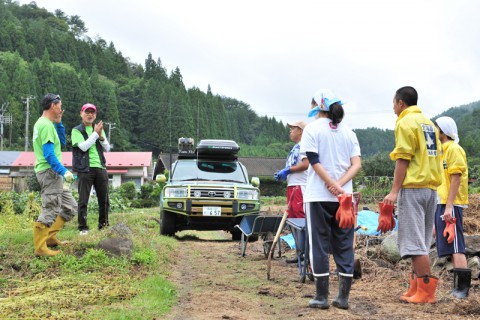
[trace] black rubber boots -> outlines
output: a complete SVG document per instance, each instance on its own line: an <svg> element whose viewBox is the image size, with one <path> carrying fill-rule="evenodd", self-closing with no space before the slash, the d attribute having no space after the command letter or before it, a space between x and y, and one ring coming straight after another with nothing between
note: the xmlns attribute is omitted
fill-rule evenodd
<svg viewBox="0 0 480 320"><path fill-rule="evenodd" d="M316 295L315 299L310 300L309 303L309 307L313 308L328 309L329 307L328 301L329 285L329 276L327 275L328 276L316 277L315 278L316 291Z"/></svg>
<svg viewBox="0 0 480 320"><path fill-rule="evenodd" d="M350 290L351 288L352 281L353 277L347 277L339 275L339 292L337 297L332 303L333 306L342 309L348 309L349 307L348 303Z"/></svg>
<svg viewBox="0 0 480 320"><path fill-rule="evenodd" d="M454 287L451 293L451 294L457 298L462 299L467 297L471 283L471 269L455 268L453 269L454 275Z"/></svg>

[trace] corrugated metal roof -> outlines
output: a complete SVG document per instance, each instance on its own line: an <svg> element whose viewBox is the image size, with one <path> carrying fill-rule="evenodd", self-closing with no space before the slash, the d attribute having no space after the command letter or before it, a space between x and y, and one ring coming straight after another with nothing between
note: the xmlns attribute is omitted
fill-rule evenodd
<svg viewBox="0 0 480 320"><path fill-rule="evenodd" d="M5 167L11 166L13 162L17 159L21 152L22 151L0 151L0 166Z"/></svg>
<svg viewBox="0 0 480 320"><path fill-rule="evenodd" d="M152 152L109 152L105 153L106 163L107 167L147 167L151 166L152 160ZM35 157L34 152L20 152L20 154L17 158L10 166L17 167L34 166L35 162ZM62 163L64 166L71 167L72 165L72 152L62 152Z"/></svg>

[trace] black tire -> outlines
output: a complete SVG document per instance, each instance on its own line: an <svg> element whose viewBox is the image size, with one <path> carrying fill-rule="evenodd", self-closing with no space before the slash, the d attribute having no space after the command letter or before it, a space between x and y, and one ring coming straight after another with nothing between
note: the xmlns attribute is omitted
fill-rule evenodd
<svg viewBox="0 0 480 320"><path fill-rule="evenodd" d="M232 240L235 241L239 241L241 240L242 232L240 229L236 228L235 228L231 231L232 235Z"/></svg>
<svg viewBox="0 0 480 320"><path fill-rule="evenodd" d="M175 214L168 212L162 210L160 214L160 220L161 218L160 225L160 233L161 235L170 236L174 236L174 235L176 231L175 226L176 226L175 219Z"/></svg>

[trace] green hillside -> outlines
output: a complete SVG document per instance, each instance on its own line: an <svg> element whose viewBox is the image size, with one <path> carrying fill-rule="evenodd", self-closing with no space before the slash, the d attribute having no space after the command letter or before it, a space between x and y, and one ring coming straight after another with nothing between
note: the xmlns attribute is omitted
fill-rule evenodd
<svg viewBox="0 0 480 320"><path fill-rule="evenodd" d="M154 155L176 149L176 142L179 137L192 137L196 140L207 138L234 139L242 146L241 156L286 157L292 145L285 124L272 117L259 117L252 106L236 98L216 95L210 86L204 90L196 87L186 88L179 67L167 72L160 59L148 54L143 64L130 61L114 45L99 37L92 39L86 36L87 27L78 15L68 15L60 10L51 13L33 3L21 6L11 0L0 0L0 106L7 106L6 113L12 115L12 125L6 124L4 128L4 150L23 150L25 146L26 122L24 98L31 96L28 132L31 137L33 124L40 115L39 101L46 92L60 93L66 111L63 120L67 130L80 122L78 113L81 106L88 101L100 107L97 118L112 124L106 126L106 131L112 128L110 139L116 151L153 151ZM480 150L476 141L480 135L480 101L468 105L452 108L441 114L453 117L458 122L462 146L470 157L480 157ZM393 131L375 128L355 129L361 146L363 158L368 159L375 155L387 153L393 149L394 141Z"/></svg>
<svg viewBox="0 0 480 320"><path fill-rule="evenodd" d="M250 146L247 150L267 156L284 156L290 145L286 125L272 117L259 117L248 104L236 99L213 94L210 85L204 92L198 88L185 88L179 67L169 72L163 67L160 58L156 59L149 53L143 66L125 58L113 43L108 43L102 38L91 39L85 35L88 29L79 16L69 16L60 10L51 13L33 3L20 6L11 0L0 0L0 105L8 104L7 113L12 115L13 121L11 128L6 125L4 149L21 150L25 147L26 105L22 104L22 98L33 97L29 102L30 116L28 127L30 135L34 123L40 114L39 101L46 92L60 93L65 111L63 121L67 129L79 123L79 110L84 103L91 102L99 107L98 118L113 124L111 140L116 151L129 150L150 150L157 154L175 148L179 137L234 139L241 144Z"/></svg>

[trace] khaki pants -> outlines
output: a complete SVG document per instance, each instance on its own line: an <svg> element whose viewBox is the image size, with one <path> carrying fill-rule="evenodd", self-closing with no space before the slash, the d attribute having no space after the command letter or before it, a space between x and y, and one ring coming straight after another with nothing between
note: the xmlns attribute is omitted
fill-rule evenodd
<svg viewBox="0 0 480 320"><path fill-rule="evenodd" d="M70 221L74 216L77 210L77 203L73 197L70 189L66 190L63 189L63 177L58 174L52 169L47 169L36 174L37 179L41 187L42 211L37 220L38 221L50 227L53 223L58 215L61 215L65 221Z"/></svg>

